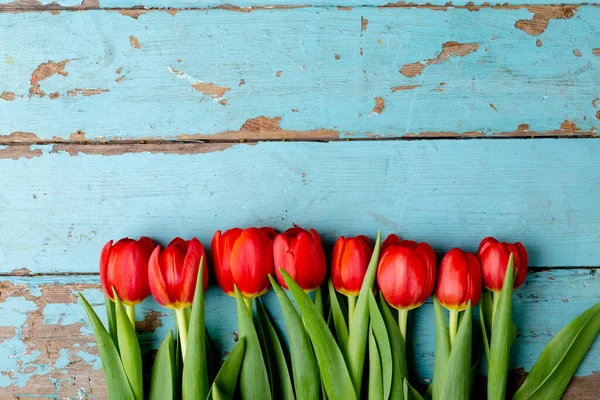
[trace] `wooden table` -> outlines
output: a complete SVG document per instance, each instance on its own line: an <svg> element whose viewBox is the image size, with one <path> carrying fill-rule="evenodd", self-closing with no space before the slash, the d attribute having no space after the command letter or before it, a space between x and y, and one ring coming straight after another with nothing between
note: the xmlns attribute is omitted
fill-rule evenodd
<svg viewBox="0 0 600 400"><path fill-rule="evenodd" d="M600 259L600 192L598 122L600 111L600 8L594 5L537 5L544 0L511 1L501 6L443 1L386 4L386 0L317 0L308 6L304 0L235 0L231 3L183 0L63 0L51 4L34 0L0 1L0 398L101 399L106 395L96 346L75 293L82 291L100 312L104 312L97 271L100 248L110 239L147 235L165 245L173 236L197 237L208 247L214 230L238 226L273 226L281 231L294 224L316 228L329 246L340 235L388 233L431 243L440 255L456 245L472 252L484 236L523 241L529 251L531 270L525 285L515 293L515 321L519 332L511 364L520 377L531 368L542 348L567 322L600 299L600 279L595 269ZM212 286L208 293L208 330L222 353L233 346L236 327L234 301ZM417 377L425 383L431 376L435 336L430 303L413 314L411 333ZM580 367L565 398L596 400L600 395L600 343L596 342ZM173 325L172 316L150 300L137 309L143 347L150 351ZM276 301L271 293L266 298L268 307L278 316Z"/></svg>

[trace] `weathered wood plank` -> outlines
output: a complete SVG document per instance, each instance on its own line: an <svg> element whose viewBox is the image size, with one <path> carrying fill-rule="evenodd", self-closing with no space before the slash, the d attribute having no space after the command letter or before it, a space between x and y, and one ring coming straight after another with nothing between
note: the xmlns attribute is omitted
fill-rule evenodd
<svg viewBox="0 0 600 400"><path fill-rule="evenodd" d="M381 136L484 136L595 135L600 113L600 89L596 83L600 68L599 7L550 6L527 9L485 9L363 8L348 9L310 8L242 13L223 10L167 12L152 11L133 18L109 11L60 12L57 16L46 12L0 13L0 36L12 38L2 43L0 77L1 141L11 141L180 138L185 139L252 139L301 138L316 139Z"/></svg>
<svg viewBox="0 0 600 400"><path fill-rule="evenodd" d="M19 398L39 397L80 399L84 398L105 399L104 383L93 337L82 307L77 302L76 293L82 291L102 316L104 311L102 294L98 288L98 278L94 276L74 276L70 277L52 277L8 278L0 284L0 352L5 356L0 359L0 397L7 398L13 396ZM517 328L517 339L510 366L529 371L544 346L563 326L582 311L598 301L600 279L594 269L547 270L530 274L524 286L515 293L514 317ZM224 295L216 286L210 286L207 296L207 327L222 355L233 347L236 329L235 305L233 299ZM413 357L417 375L422 382L431 377L435 336L431 305L428 303L411 314L410 329L414 351ZM173 325L173 319L167 310L148 300L137 308L138 319L147 318L137 325L145 351L158 348L158 342ZM566 399L597 399L600 389L600 343L596 342L578 370L578 376L569 389ZM264 298L281 328L282 322L275 296L270 293Z"/></svg>
<svg viewBox="0 0 600 400"><path fill-rule="evenodd" d="M0 151L0 160L0 272L8 273L25 268L33 272L97 272L98 253L105 242L125 236L147 235L165 244L176 236L196 236L207 246L215 230L236 226L271 225L280 230L298 224L319 230L329 245L340 235L367 234L373 236L378 228L410 238L429 241L438 252L457 246L475 251L480 239L491 234L507 240L521 240L529 250L531 266L596 266L600 257L600 216L595 199L600 198L600 179L597 168L600 140L588 139L500 140L342 141L323 143L300 142L296 143L213 144L133 145L126 147L111 145L79 145L9 146Z"/></svg>

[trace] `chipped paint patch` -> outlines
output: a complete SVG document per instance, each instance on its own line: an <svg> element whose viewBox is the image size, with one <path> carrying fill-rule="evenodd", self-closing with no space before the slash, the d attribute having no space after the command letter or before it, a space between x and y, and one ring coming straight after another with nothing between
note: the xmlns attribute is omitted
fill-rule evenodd
<svg viewBox="0 0 600 400"><path fill-rule="evenodd" d="M41 149L37 148L33 145L29 146L17 145L6 146L0 145L0 159L7 159L7 158L15 160L22 158L31 159L29 158L39 157L43 154Z"/></svg>
<svg viewBox="0 0 600 400"><path fill-rule="evenodd" d="M67 91L68 96L73 97L78 95L79 94L83 95L85 97L96 95L97 95L108 92L110 90L106 89L101 89L97 88L89 89L76 88L71 90Z"/></svg>
<svg viewBox="0 0 600 400"><path fill-rule="evenodd" d="M65 77L69 74L63 70L71 60L66 60L56 63L50 59L48 62L40 64L33 72L31 78L29 92L29 97L35 97L33 96L41 97L45 97L45 92L41 90L40 83L41 81L50 77L56 74Z"/></svg>
<svg viewBox="0 0 600 400"><path fill-rule="evenodd" d="M574 132L581 131L581 129L577 127L575 123L567 120L565 120L560 126L560 130L563 131Z"/></svg>
<svg viewBox="0 0 600 400"><path fill-rule="evenodd" d="M52 101L53 100L60 98L60 93L58 92L54 92L50 94L49 93L49 97Z"/></svg>
<svg viewBox="0 0 600 400"><path fill-rule="evenodd" d="M528 11L534 14L532 18L528 20L523 19L518 21L514 24L515 28L523 31L532 36L537 36L541 34L546 30L551 19L570 19L575 15L578 9L578 6L564 5L554 5L550 6L533 6L527 7Z"/></svg>
<svg viewBox="0 0 600 400"><path fill-rule="evenodd" d="M459 57L463 57L478 50L478 43L469 43L447 42L442 45L442 50L436 58L426 60L421 62L417 62L404 65L399 71L403 75L410 78L421 74L423 69L428 66L441 63L446 61L451 57L455 56Z"/></svg>
<svg viewBox="0 0 600 400"><path fill-rule="evenodd" d="M129 36L130 45L135 49L141 49L142 47L138 39L134 36Z"/></svg>
<svg viewBox="0 0 600 400"><path fill-rule="evenodd" d="M576 57L581 57L582 55L580 51L581 50L575 49L574 48L573 53Z"/></svg>
<svg viewBox="0 0 600 400"><path fill-rule="evenodd" d="M0 143L27 142L37 142L41 140L35 134L30 132L25 132L17 131L7 135L0 135Z"/></svg>
<svg viewBox="0 0 600 400"><path fill-rule="evenodd" d="M498 111L494 104L492 103L489 104L490 108L491 108L495 111L497 112Z"/></svg>
<svg viewBox="0 0 600 400"><path fill-rule="evenodd" d="M385 107L385 100L381 97L374 97L375 105L372 110L370 114L370 116L379 115L384 111Z"/></svg>
<svg viewBox="0 0 600 400"><path fill-rule="evenodd" d="M540 39L536 39L536 46L538 47L542 47L542 41Z"/></svg>
<svg viewBox="0 0 600 400"><path fill-rule="evenodd" d="M592 50L592 54L595 56L600 56L600 48L595 48Z"/></svg>
<svg viewBox="0 0 600 400"><path fill-rule="evenodd" d="M402 86L396 86L391 88L391 89L392 94L394 92L401 91L412 90L421 86L422 85L406 85Z"/></svg>
<svg viewBox="0 0 600 400"><path fill-rule="evenodd" d="M66 153L72 156L77 156L82 154L89 155L116 156L127 154L140 153L163 154L177 154L181 155L200 154L223 151L235 145L237 143L182 143L175 142L171 143L129 143L116 145L100 144L54 144L51 153Z"/></svg>
<svg viewBox="0 0 600 400"><path fill-rule="evenodd" d="M224 98L226 92L232 89L229 87L219 86L212 83L206 82L195 78L182 71L180 71L171 66L167 68L171 73L173 75L179 78L184 79L190 82L193 89L202 93L203 94L212 98L217 102L222 105L227 105L227 101L225 97Z"/></svg>
<svg viewBox="0 0 600 400"><path fill-rule="evenodd" d="M12 92L5 92L7 91L0 93L0 99L7 101L13 101L15 98L15 94Z"/></svg>
<svg viewBox="0 0 600 400"><path fill-rule="evenodd" d="M367 28L369 23L369 21L368 19L361 16L361 36L363 35Z"/></svg>

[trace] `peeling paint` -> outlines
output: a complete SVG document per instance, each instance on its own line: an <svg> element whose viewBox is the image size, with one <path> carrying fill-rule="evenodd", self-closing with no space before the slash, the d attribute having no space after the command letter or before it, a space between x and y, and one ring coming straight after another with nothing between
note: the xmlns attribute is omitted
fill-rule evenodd
<svg viewBox="0 0 600 400"><path fill-rule="evenodd" d="M7 158L15 160L22 158L31 159L29 158L39 157L43 154L41 149L30 146L16 145L8 146L4 146L0 145L0 159L5 159Z"/></svg>
<svg viewBox="0 0 600 400"><path fill-rule="evenodd" d="M49 97L52 101L53 100L60 98L60 93L58 92L54 92L50 94L49 93Z"/></svg>
<svg viewBox="0 0 600 400"><path fill-rule="evenodd" d="M577 49L575 49L574 48L573 53L576 57L580 57L582 56L581 52Z"/></svg>
<svg viewBox="0 0 600 400"><path fill-rule="evenodd" d="M489 104L489 105L493 110L497 112L498 111L494 104L492 103Z"/></svg>
<svg viewBox="0 0 600 400"><path fill-rule="evenodd" d="M574 132L581 131L581 129L577 127L575 123L567 120L566 120L561 124L560 129L561 131L565 131Z"/></svg>
<svg viewBox="0 0 600 400"><path fill-rule="evenodd" d="M523 19L518 21L514 24L515 28L523 31L532 36L537 36L541 34L546 30L551 19L570 19L575 15L578 9L578 6L564 5L554 5L550 6L533 6L527 7L528 11L534 14L532 18L528 20Z"/></svg>
<svg viewBox="0 0 600 400"><path fill-rule="evenodd" d="M403 75L410 78L421 74L425 67L447 61L449 58L454 56L463 57L478 50L478 43L467 43L447 42L442 45L442 50L436 58L430 59L424 61L407 64L402 67L399 72Z"/></svg>
<svg viewBox="0 0 600 400"><path fill-rule="evenodd" d="M35 97L33 96L41 97L45 97L45 92L41 90L40 83L41 81L50 77L56 74L65 77L69 74L63 70L71 60L66 60L56 63L50 59L48 62L40 64L32 73L29 91L29 97Z"/></svg>
<svg viewBox="0 0 600 400"><path fill-rule="evenodd" d="M369 21L368 19L361 16L361 36L363 35L367 28L369 23Z"/></svg>
<svg viewBox="0 0 600 400"><path fill-rule="evenodd" d="M536 39L536 46L538 47L542 47L542 41L540 39Z"/></svg>
<svg viewBox="0 0 600 400"><path fill-rule="evenodd" d="M593 55L596 56L600 56L600 48L594 48L592 51Z"/></svg>
<svg viewBox="0 0 600 400"><path fill-rule="evenodd" d="M419 87L422 85L406 85L404 86L396 86L391 88L391 92L395 92L400 91L411 90Z"/></svg>
<svg viewBox="0 0 600 400"><path fill-rule="evenodd" d="M71 90L67 91L68 96L72 97L76 96L80 94L86 97L90 96L97 95L108 92L110 90L106 89L101 89L97 88L89 89L76 88Z"/></svg>
<svg viewBox="0 0 600 400"><path fill-rule="evenodd" d="M81 154L90 155L115 156L120 155L138 153L165 154L177 154L181 155L200 154L223 151L235 145L237 143L183 143L174 142L170 143L129 143L116 145L100 144L102 143L92 144L54 144L51 153L66 153L72 156L77 156Z"/></svg>
<svg viewBox="0 0 600 400"><path fill-rule="evenodd" d="M129 36L129 40L131 45L134 49L140 49L142 48L141 44L140 44L138 39L134 36Z"/></svg>
<svg viewBox="0 0 600 400"><path fill-rule="evenodd" d="M0 135L0 143L4 143L23 142L27 143L30 142L36 142L41 141L36 134L29 132L25 132L17 131L7 135Z"/></svg>
<svg viewBox="0 0 600 400"><path fill-rule="evenodd" d="M385 100L381 97L375 97L374 100L375 101L375 105L372 110L370 116L376 115L380 115L383 111L385 108Z"/></svg>
<svg viewBox="0 0 600 400"><path fill-rule="evenodd" d="M12 92L5 92L7 91L0 93L0 99L7 101L13 101L15 98L15 94Z"/></svg>
<svg viewBox="0 0 600 400"><path fill-rule="evenodd" d="M598 108L598 105L597 107L599 100L600 102L600 98L597 98L593 99L591 103L594 108Z"/></svg>
<svg viewBox="0 0 600 400"><path fill-rule="evenodd" d="M190 82L193 89L202 93L212 98L217 102L222 105L227 105L227 101L224 96L226 92L232 89L229 87L220 86L194 78L182 71L180 71L171 66L167 68L173 75L179 78L184 79Z"/></svg>

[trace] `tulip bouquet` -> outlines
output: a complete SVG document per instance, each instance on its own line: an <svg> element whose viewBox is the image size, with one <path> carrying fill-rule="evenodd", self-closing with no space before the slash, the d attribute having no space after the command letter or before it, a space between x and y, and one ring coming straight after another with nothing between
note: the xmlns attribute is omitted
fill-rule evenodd
<svg viewBox="0 0 600 400"><path fill-rule="evenodd" d="M528 263L526 249L519 243L502 243L492 238L483 239L476 254L452 248L437 265L436 254L429 244L401 239L392 234L381 244L380 233L374 244L365 236L341 237L334 244L330 274L318 232L295 227L279 234L271 228L232 229L216 232L211 242L212 274L223 291L236 299L239 339L214 378L208 369L212 362L204 311L204 295L209 277L204 248L198 239L174 239L164 250L143 236L140 240L124 239L108 243L101 252L100 275L106 302L108 330L83 296L79 295L95 332L110 399L248 399L351 400L355 399L454 400L469 399L480 364L484 364L488 373L487 398L505 400L510 352L516 331L512 318L512 292L525 282ZM600 302L575 319L549 342L514 399L559 399L600 329ZM406 355L410 343L407 333L408 313L425 303L433 294L436 340L433 381L426 391L419 391L411 384ZM176 320L175 336L170 330L159 347L149 379L144 379L141 353L135 330L134 306L151 294L161 306L172 309ZM283 341L260 296L274 288L286 329ZM478 352L479 335L474 335L473 310L478 305L483 355Z"/></svg>

